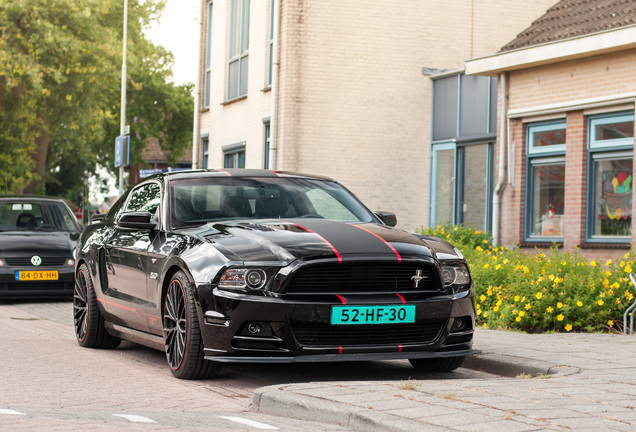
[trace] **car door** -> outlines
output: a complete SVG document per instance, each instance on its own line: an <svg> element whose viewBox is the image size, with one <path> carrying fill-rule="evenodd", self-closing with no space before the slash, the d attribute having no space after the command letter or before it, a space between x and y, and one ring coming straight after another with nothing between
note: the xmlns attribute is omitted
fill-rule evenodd
<svg viewBox="0 0 636 432"><path fill-rule="evenodd" d="M148 249L152 241L153 231L146 229L121 228L115 224L106 235L104 241L104 268L108 287L107 292L109 299L103 306L113 318L116 323L143 331L148 331L148 325L147 316L149 307L146 289L146 282L148 267ZM161 193L160 183L150 182L141 185L132 191L123 211L119 216L131 212L149 212L157 216Z"/></svg>

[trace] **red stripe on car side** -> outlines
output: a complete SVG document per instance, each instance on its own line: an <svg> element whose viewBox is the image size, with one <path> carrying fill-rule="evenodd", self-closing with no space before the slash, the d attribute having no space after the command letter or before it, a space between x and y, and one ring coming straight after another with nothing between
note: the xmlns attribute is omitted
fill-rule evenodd
<svg viewBox="0 0 636 432"><path fill-rule="evenodd" d="M342 296L338 295L335 295L339 298L343 305L346 305L346 301Z"/></svg>
<svg viewBox="0 0 636 432"><path fill-rule="evenodd" d="M342 354L343 352L343 347L341 346L337 347L339 348L339 354Z"/></svg>
<svg viewBox="0 0 636 432"><path fill-rule="evenodd" d="M401 343L398 347L398 352L402 352L402 346Z"/></svg>
<svg viewBox="0 0 636 432"><path fill-rule="evenodd" d="M342 257L338 251L331 243L318 233L298 224L293 223L289 223L296 226L306 231L314 234L320 238L323 242L329 246L336 255L339 263L342 263Z"/></svg>
<svg viewBox="0 0 636 432"><path fill-rule="evenodd" d="M277 175L277 176L282 178L282 176L280 174L273 170L270 170L271 172Z"/></svg>
<svg viewBox="0 0 636 432"><path fill-rule="evenodd" d="M138 315L139 315L138 311L136 309L124 306L101 298L97 298L97 301L104 303L123 309L134 312Z"/></svg>
<svg viewBox="0 0 636 432"><path fill-rule="evenodd" d="M397 250L388 242L380 236L367 229L357 225L351 225L362 230L374 236L386 244L396 255L398 259L398 262L401 262L401 256Z"/></svg>
<svg viewBox="0 0 636 432"><path fill-rule="evenodd" d="M398 293L395 294L401 299L401 300L403 304L406 304L406 301L404 297Z"/></svg>

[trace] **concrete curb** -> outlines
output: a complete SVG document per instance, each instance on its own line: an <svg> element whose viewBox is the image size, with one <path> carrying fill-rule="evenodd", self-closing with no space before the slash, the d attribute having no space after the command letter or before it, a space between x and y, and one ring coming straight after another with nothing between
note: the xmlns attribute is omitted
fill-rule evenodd
<svg viewBox="0 0 636 432"><path fill-rule="evenodd" d="M534 377L542 375L561 376L571 375L580 372L580 369L564 365L555 365L551 363L520 357L487 353L483 353L476 356L467 357L463 363L462 367L468 368L506 377L510 377L514 378L523 374L528 374Z"/></svg>
<svg viewBox="0 0 636 432"><path fill-rule="evenodd" d="M441 432L447 429L396 416L386 412L377 412L365 408L361 408L316 397L284 392L287 386L272 385L260 388L254 391L252 411L283 417L337 425L357 431L374 432L405 432L420 431Z"/></svg>

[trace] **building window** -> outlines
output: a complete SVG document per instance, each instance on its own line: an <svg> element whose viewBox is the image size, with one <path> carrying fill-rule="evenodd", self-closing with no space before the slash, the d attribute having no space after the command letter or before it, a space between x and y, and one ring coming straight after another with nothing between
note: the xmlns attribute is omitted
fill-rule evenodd
<svg viewBox="0 0 636 432"><path fill-rule="evenodd" d="M268 80L267 84L270 88L272 84L272 72L273 56L274 34L274 20L275 6L276 0L270 0L270 18L269 27L270 25L269 34L269 41L268 74Z"/></svg>
<svg viewBox="0 0 636 432"><path fill-rule="evenodd" d="M249 34L249 14L250 0L231 0L230 11L229 55L228 60L228 82L227 99L232 100L247 94L248 62Z"/></svg>
<svg viewBox="0 0 636 432"><path fill-rule="evenodd" d="M270 169L269 152L270 154L270 123L271 122L267 121L264 126L264 169Z"/></svg>
<svg viewBox="0 0 636 432"><path fill-rule="evenodd" d="M207 8L207 27L206 31L205 64L205 74L204 89L203 108L209 108L210 104L210 96L211 74L211 57L212 35L212 19L213 15L212 11L213 3L209 1Z"/></svg>
<svg viewBox="0 0 636 432"><path fill-rule="evenodd" d="M527 130L528 168L526 202L525 235L527 241L562 241L563 235L565 184L565 158L566 124L565 119L554 122L528 125Z"/></svg>
<svg viewBox="0 0 636 432"><path fill-rule="evenodd" d="M209 168L209 138L203 138L202 141L202 162L201 166L204 170L205 169Z"/></svg>
<svg viewBox="0 0 636 432"><path fill-rule="evenodd" d="M245 168L245 143L241 143L239 144L226 146L223 148L224 156L224 168Z"/></svg>
<svg viewBox="0 0 636 432"><path fill-rule="evenodd" d="M589 164L588 197L588 208L587 241L594 242L630 242L631 238L633 165L634 125L634 114L631 112L599 117L592 117L588 119Z"/></svg>
<svg viewBox="0 0 636 432"><path fill-rule="evenodd" d="M492 221L492 197L494 182L493 158L496 129L497 78L456 74L433 79L432 159L431 174L431 203L429 223L432 226L445 223L469 225L477 229L489 231Z"/></svg>

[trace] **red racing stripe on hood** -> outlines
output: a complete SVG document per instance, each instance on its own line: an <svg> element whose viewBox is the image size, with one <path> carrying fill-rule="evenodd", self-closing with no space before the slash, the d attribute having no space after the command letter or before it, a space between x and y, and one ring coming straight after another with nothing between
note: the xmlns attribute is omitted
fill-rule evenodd
<svg viewBox="0 0 636 432"><path fill-rule="evenodd" d="M385 239L369 230L358 225L351 225L362 230L374 236L386 244L396 255L398 259L398 262L401 262L402 260L401 256L397 250L387 241Z"/></svg>
<svg viewBox="0 0 636 432"><path fill-rule="evenodd" d="M335 247L327 240L322 236L314 231L310 229L295 223L285 222L296 226L319 237L323 242L329 246L332 251L336 254L339 263L342 263L342 257L341 255Z"/></svg>

